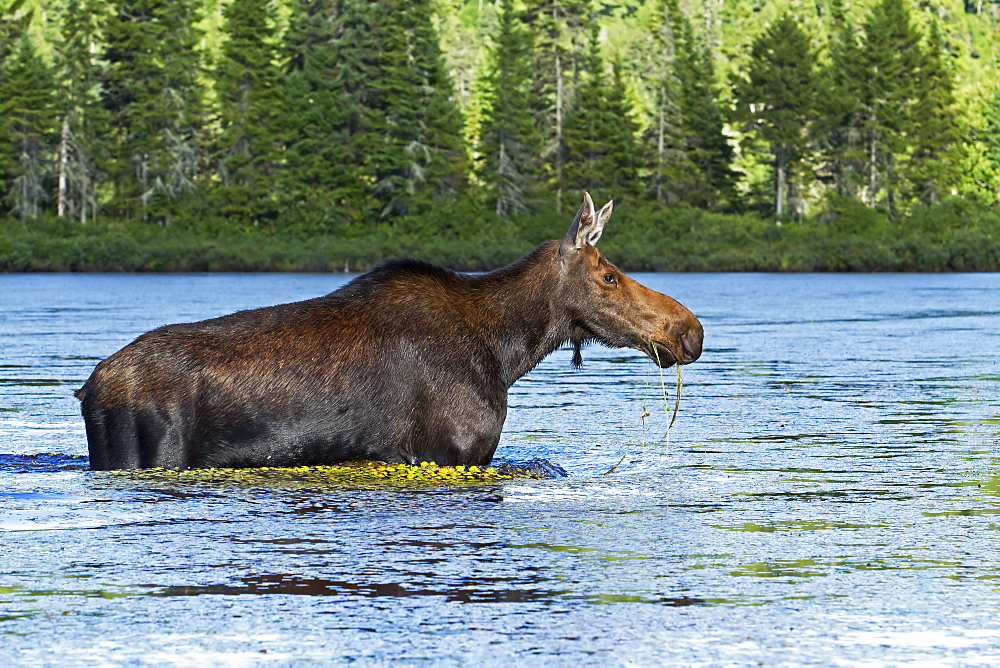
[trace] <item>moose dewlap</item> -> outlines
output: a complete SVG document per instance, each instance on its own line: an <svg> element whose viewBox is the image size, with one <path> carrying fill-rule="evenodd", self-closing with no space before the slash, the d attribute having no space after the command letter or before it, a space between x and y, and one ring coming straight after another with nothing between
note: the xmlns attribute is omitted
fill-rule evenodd
<svg viewBox="0 0 1000 668"><path fill-rule="evenodd" d="M311 300L241 312L200 322L165 326L144 334L99 364L76 396L81 399L92 469L309 466L367 459L412 464L432 460L442 465L488 465L495 453L506 414L508 388L563 343L592 341L642 350L662 367L693 362L702 354L703 329L697 318L677 301L638 284L612 264L594 247L612 211L611 202L598 211L587 195L564 239L546 242L513 264L488 274L469 276L412 260L393 260L379 266L331 294Z"/></svg>

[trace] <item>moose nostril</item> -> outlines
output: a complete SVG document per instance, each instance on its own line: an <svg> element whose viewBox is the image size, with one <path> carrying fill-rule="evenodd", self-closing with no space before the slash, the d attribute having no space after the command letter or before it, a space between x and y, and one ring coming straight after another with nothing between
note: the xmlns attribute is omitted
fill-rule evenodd
<svg viewBox="0 0 1000 668"><path fill-rule="evenodd" d="M702 352L703 334L701 328L690 328L681 335L680 339L683 357L687 361L693 361L700 357Z"/></svg>

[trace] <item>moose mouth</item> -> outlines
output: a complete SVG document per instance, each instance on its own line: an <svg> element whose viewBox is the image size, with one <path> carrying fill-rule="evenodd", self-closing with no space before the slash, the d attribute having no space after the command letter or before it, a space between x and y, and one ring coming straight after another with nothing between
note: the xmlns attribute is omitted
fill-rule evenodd
<svg viewBox="0 0 1000 668"><path fill-rule="evenodd" d="M649 343L648 347L644 346L643 349L657 364L660 368L667 368L677 363L684 364L689 364L693 362L697 359L698 355L691 353L684 348L683 345L669 344L662 341L653 340Z"/></svg>

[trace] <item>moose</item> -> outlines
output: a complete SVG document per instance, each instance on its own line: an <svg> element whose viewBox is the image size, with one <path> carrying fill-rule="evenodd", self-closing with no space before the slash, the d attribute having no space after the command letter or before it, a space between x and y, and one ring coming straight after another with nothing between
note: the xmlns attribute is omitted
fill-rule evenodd
<svg viewBox="0 0 1000 668"><path fill-rule="evenodd" d="M643 351L661 367L694 362L702 353L703 327L693 313L673 299L642 286L605 259L595 246L612 212L612 201L598 211L587 193L564 239L545 242L516 262L490 273L469 276L408 258L387 261L326 296L294 303L255 309L194 323L168 325L150 331L99 363L76 396L81 400L92 469L286 467L368 460L413 464L430 460L442 465L487 465L492 461L506 416L508 388L549 354L569 341L575 346L573 364L581 365L580 345L591 341Z"/></svg>

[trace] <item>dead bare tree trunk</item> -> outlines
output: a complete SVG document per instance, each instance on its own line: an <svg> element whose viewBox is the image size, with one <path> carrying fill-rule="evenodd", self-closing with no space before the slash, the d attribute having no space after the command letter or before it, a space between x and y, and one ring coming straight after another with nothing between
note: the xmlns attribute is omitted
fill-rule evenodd
<svg viewBox="0 0 1000 668"><path fill-rule="evenodd" d="M869 168L869 206L875 208L875 196L877 181L876 158L877 154L876 147L876 132L874 128L871 130L870 141Z"/></svg>
<svg viewBox="0 0 1000 668"><path fill-rule="evenodd" d="M775 207L777 223L782 224L784 215L784 207L786 196L786 161L784 153L784 149L779 149L776 159L776 205Z"/></svg>
<svg viewBox="0 0 1000 668"><path fill-rule="evenodd" d="M555 56L556 91L556 126L555 149L556 173L556 188L557 210L561 210L561 206L563 183L563 158L562 154L563 140L563 82L561 70L561 60L557 44Z"/></svg>
<svg viewBox="0 0 1000 668"><path fill-rule="evenodd" d="M660 102L659 107L657 135L657 155L656 194L656 202L660 205L664 204L663 185L664 177L663 173L664 169L665 155L665 122L666 93L665 86L661 84L660 89Z"/></svg>
<svg viewBox="0 0 1000 668"><path fill-rule="evenodd" d="M57 216L62 219L66 214L68 206L67 179L68 158L69 146L69 119L67 115L63 121L61 132L59 156L58 194L57 205Z"/></svg>

